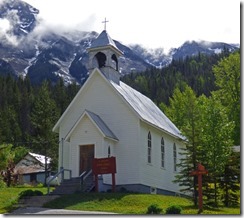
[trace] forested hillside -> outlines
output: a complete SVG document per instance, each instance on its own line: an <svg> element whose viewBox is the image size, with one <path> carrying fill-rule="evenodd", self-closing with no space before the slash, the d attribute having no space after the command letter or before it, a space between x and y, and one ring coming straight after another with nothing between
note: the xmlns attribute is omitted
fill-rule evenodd
<svg viewBox="0 0 244 218"><path fill-rule="evenodd" d="M41 86L32 86L28 77L24 80L20 78L17 79L9 75L5 77L0 75L0 144L12 144L14 148L21 146L25 147L27 150L52 157L54 169L57 167L58 143L58 136L52 132L52 128L73 98L79 89L80 87L74 84L67 86L66 87L61 79L59 81L56 85L53 85L47 81L43 82Z"/></svg>
<svg viewBox="0 0 244 218"><path fill-rule="evenodd" d="M71 101L81 86L73 84L65 86L61 78L56 84L46 81L39 86L31 84L30 80L28 76L24 79L9 76L0 76L0 144L6 143L10 143L15 146L23 145L32 151L42 154L47 154L57 161L58 139L57 135L51 131L54 125ZM211 91L216 90L215 79L211 68L222 58L229 55L229 51L224 51L223 53L210 56L199 54L194 57L188 57L183 60L175 60L165 68L161 69L152 68L137 74L131 74L121 78L124 82L133 87L153 100L158 105L168 105L171 97L175 88L183 89L186 84L193 88L198 97L202 93L209 97Z"/></svg>
<svg viewBox="0 0 244 218"><path fill-rule="evenodd" d="M169 97L171 97L175 88L177 87L181 89L187 84L195 91L198 96L202 94L209 96L211 91L216 90L215 79L212 70L213 65L217 64L220 59L229 55L231 53L225 50L221 54L208 55L199 53L197 56L186 57L185 59L173 60L171 64L166 67L161 69L153 68L149 69L145 72L130 74L123 77L122 81L144 94L150 98L158 105L161 103L168 105L169 101Z"/></svg>

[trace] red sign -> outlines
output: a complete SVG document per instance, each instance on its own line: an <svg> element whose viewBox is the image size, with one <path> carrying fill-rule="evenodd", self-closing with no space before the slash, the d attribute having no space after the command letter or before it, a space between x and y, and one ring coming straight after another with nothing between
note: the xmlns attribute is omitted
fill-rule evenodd
<svg viewBox="0 0 244 218"><path fill-rule="evenodd" d="M115 157L111 157L109 158L94 158L93 161L92 168L93 174L97 175L100 174L107 174L116 173L116 164Z"/></svg>

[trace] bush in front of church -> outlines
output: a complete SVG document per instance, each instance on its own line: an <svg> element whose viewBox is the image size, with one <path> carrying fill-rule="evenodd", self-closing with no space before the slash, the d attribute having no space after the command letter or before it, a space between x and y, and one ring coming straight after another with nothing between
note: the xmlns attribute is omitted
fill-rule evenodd
<svg viewBox="0 0 244 218"><path fill-rule="evenodd" d="M169 207L166 209L166 214L181 214L182 208L180 206L176 205L173 205Z"/></svg>
<svg viewBox="0 0 244 218"><path fill-rule="evenodd" d="M159 214L163 212L163 209L159 207L158 206L157 204L153 204L149 206L147 210L147 214Z"/></svg>

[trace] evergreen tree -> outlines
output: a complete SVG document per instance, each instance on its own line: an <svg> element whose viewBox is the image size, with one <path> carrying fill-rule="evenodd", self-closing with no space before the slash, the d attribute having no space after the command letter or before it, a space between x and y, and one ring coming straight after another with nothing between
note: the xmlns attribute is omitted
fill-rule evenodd
<svg viewBox="0 0 244 218"><path fill-rule="evenodd" d="M66 90L67 90L65 86L62 78L61 77L53 88L53 99L55 100L57 107L59 111L59 114L62 114L65 110L68 105L68 95Z"/></svg>
<svg viewBox="0 0 244 218"><path fill-rule="evenodd" d="M222 190L221 201L223 202L226 207L233 206L238 206L240 203L240 152L238 151L232 151L232 152L225 167L223 175L221 177L220 183L220 187Z"/></svg>
<svg viewBox="0 0 244 218"><path fill-rule="evenodd" d="M199 148L201 144L200 139L201 128L200 123L200 112L196 95L192 89L188 86L186 86L184 91L182 92L177 88L174 92L173 96L170 100L170 105L165 112L181 131L183 135L187 138L187 142L186 149L182 150L182 154L186 157L182 159L181 158L179 166L181 170L179 174L176 178L175 182L179 183L179 185L184 187L183 191L193 191L194 200L194 204L197 205L197 198L196 194L197 190L197 178L195 177L192 179L189 174L191 171L197 168L197 164L200 160Z"/></svg>
<svg viewBox="0 0 244 218"><path fill-rule="evenodd" d="M73 99L77 93L80 89L80 86L75 83L71 83L73 84L69 84L66 88L66 90L68 98L66 107L69 105L69 104Z"/></svg>
<svg viewBox="0 0 244 218"><path fill-rule="evenodd" d="M33 109L31 112L31 121L33 128L32 139L33 137L33 151L50 157L56 163L54 166L56 169L57 165L56 159L57 161L58 149L57 142L58 140L56 136L52 131L54 125L58 118L58 114L56 105L54 100L50 96L49 86L47 81L44 81L35 100L34 99Z"/></svg>
<svg viewBox="0 0 244 218"><path fill-rule="evenodd" d="M212 67L217 64L219 60L224 57L228 56L230 52L224 51L222 53L209 56L209 55L199 53L198 55L189 57L188 56L184 59L174 60L167 66L161 69L153 68L148 69L144 72L133 73L125 75L121 79L127 84L152 99L156 104L160 104L162 102L167 105L169 105L169 98L172 97L174 91L177 86L181 91L186 84L192 88L197 96L203 95L210 96L212 91L217 89L215 82L215 77L212 70Z"/></svg>
<svg viewBox="0 0 244 218"><path fill-rule="evenodd" d="M20 127L22 131L22 142L29 142L32 140L30 139L31 129L30 113L33 103L34 97L33 93L33 89L29 80L28 75L24 80L20 78L18 79L18 83L19 89L21 93L21 100L20 104L19 113L18 112Z"/></svg>
<svg viewBox="0 0 244 218"><path fill-rule="evenodd" d="M1 135L0 143L13 143L21 139L21 130L19 124L17 113L12 105L7 105L9 106L5 106L5 108L1 111L0 112L0 127L1 125L0 132L0 137Z"/></svg>

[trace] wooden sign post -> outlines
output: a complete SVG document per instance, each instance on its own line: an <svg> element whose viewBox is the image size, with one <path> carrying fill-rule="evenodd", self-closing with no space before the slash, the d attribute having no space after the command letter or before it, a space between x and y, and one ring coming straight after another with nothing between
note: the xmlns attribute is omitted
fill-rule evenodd
<svg viewBox="0 0 244 218"><path fill-rule="evenodd" d="M98 192L98 175L101 174L112 174L112 191L115 192L115 181L116 165L116 161L115 157L111 157L107 158L94 158L93 160L92 169L93 173L95 176L95 184L96 192Z"/></svg>
<svg viewBox="0 0 244 218"><path fill-rule="evenodd" d="M208 172L205 168L204 166L199 163L198 164L197 170L191 172L190 175L193 176L198 176L198 206L199 210L198 213L201 213L203 211L203 207L202 192L202 175L208 174Z"/></svg>

